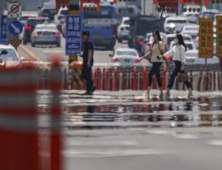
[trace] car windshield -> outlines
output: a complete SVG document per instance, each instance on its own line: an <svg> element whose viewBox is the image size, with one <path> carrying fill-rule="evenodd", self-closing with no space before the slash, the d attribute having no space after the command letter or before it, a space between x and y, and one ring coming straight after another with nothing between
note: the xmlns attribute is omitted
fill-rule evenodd
<svg viewBox="0 0 222 170"><path fill-rule="evenodd" d="M128 25L129 25L129 20L125 20L123 24Z"/></svg>
<svg viewBox="0 0 222 170"><path fill-rule="evenodd" d="M137 56L136 52L132 51L117 51L117 55L119 56L123 55L127 55L136 57Z"/></svg>
<svg viewBox="0 0 222 170"><path fill-rule="evenodd" d="M214 18L216 14L220 14L218 13L214 13L207 12L203 13L203 18L207 17L208 18Z"/></svg>
<svg viewBox="0 0 222 170"><path fill-rule="evenodd" d="M32 20L29 20L28 22L28 26L36 26L38 24L43 24L45 22L50 22L49 19L36 19Z"/></svg>
<svg viewBox="0 0 222 170"><path fill-rule="evenodd" d="M198 31L199 29L199 27L184 27L184 30L187 31Z"/></svg>
<svg viewBox="0 0 222 170"><path fill-rule="evenodd" d="M6 49L7 53L8 54L1 54L0 58L1 58L6 61L18 61L18 58L14 50L12 49ZM0 49L0 53L1 53L3 49Z"/></svg>
<svg viewBox="0 0 222 170"><path fill-rule="evenodd" d="M168 20L167 23L168 24L172 23L175 24L186 24L188 22L185 20Z"/></svg>
<svg viewBox="0 0 222 170"><path fill-rule="evenodd" d="M69 13L69 11L67 10L61 10L60 14L64 15L68 15Z"/></svg>
<svg viewBox="0 0 222 170"><path fill-rule="evenodd" d="M100 18L98 19L107 18L112 18L112 12L113 8L111 7L100 7L99 10L99 12L89 11L84 12L84 18Z"/></svg>

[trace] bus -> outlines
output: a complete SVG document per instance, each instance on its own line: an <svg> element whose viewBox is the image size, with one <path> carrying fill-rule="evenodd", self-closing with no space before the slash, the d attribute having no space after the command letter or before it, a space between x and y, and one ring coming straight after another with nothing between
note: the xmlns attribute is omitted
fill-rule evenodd
<svg viewBox="0 0 222 170"><path fill-rule="evenodd" d="M105 50L109 50L113 51L116 43L116 34L117 30L116 25L116 13L115 8L114 6L109 4L110 3L101 3L98 12L94 11L81 11L82 23L82 31L87 30L90 32L90 38L93 42L94 46L105 47ZM92 5L92 3L83 3L84 7ZM94 6L96 6L95 3Z"/></svg>

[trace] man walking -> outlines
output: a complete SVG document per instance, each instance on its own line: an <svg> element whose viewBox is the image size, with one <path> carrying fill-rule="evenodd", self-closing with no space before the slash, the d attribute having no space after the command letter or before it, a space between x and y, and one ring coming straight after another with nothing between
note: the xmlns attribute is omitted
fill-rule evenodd
<svg viewBox="0 0 222 170"><path fill-rule="evenodd" d="M94 83L92 79L92 68L94 60L93 59L93 55L94 51L92 42L89 39L90 34L89 31L83 31L82 34L82 38L84 42L83 45L83 52L81 56L83 57L83 63L82 76L86 81L86 85L87 91L82 95L92 95L92 94L95 90L96 89L96 85Z"/></svg>

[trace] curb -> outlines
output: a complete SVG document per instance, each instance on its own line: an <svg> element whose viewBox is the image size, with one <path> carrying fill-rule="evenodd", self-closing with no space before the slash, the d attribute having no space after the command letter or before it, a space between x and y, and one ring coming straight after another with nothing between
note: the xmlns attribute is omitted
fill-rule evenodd
<svg viewBox="0 0 222 170"><path fill-rule="evenodd" d="M19 48L24 52L30 56L32 58L38 61L43 61L39 58L32 52L22 45L18 45L20 46L17 48ZM48 65L44 65L44 68L50 70L50 67Z"/></svg>

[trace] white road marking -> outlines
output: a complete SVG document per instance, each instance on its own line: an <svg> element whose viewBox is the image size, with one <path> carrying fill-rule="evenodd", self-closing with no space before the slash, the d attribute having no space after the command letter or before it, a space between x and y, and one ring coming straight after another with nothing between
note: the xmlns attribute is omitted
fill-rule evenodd
<svg viewBox="0 0 222 170"><path fill-rule="evenodd" d="M66 143L66 145L73 146L135 146L138 144L134 141L94 141L96 142L89 141L83 142L85 141L80 141L68 140Z"/></svg>
<svg viewBox="0 0 222 170"><path fill-rule="evenodd" d="M208 142L209 145L220 146L222 146L222 140L212 140Z"/></svg>
<svg viewBox="0 0 222 170"><path fill-rule="evenodd" d="M179 134L175 135L176 138L181 139L198 139L199 137L195 135L189 134Z"/></svg>
<svg viewBox="0 0 222 170"><path fill-rule="evenodd" d="M109 150L93 150L89 151L73 150L68 150L63 152L64 156L69 157L86 157L93 158L98 157L96 158L103 157L101 158L107 157L111 157L126 156L130 156L147 155L151 155L164 154L168 153L167 151L155 149L127 149L123 150L119 149L111 149Z"/></svg>

